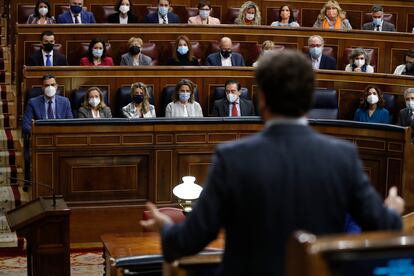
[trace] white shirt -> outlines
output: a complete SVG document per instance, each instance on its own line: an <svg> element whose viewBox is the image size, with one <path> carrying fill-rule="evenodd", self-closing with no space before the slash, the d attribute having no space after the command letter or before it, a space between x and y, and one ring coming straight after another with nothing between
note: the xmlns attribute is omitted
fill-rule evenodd
<svg viewBox="0 0 414 276"><path fill-rule="evenodd" d="M162 16L158 13L159 23L160 24L164 24L164 21ZM165 24L168 24L168 16L166 15L164 16L165 20Z"/></svg>
<svg viewBox="0 0 414 276"><path fill-rule="evenodd" d="M222 66L232 66L231 58L231 54L229 57L230 58L224 58L221 54L220 52L221 62Z"/></svg>
<svg viewBox="0 0 414 276"><path fill-rule="evenodd" d="M367 65L366 72L367 73L374 73L374 69L371 65ZM356 72L352 70L352 65L350 64L348 64L345 69L346 72Z"/></svg>
<svg viewBox="0 0 414 276"><path fill-rule="evenodd" d="M124 18L120 15L119 16L119 20L120 24L128 24L128 16Z"/></svg>
<svg viewBox="0 0 414 276"><path fill-rule="evenodd" d="M79 13L77 17L80 25L81 24L82 24L81 18L81 14ZM73 13L71 12L70 12L72 17L72 21L75 25L75 17Z"/></svg>
<svg viewBox="0 0 414 276"><path fill-rule="evenodd" d="M99 110L95 111L92 109L91 110L91 111L93 118L100 118L100 115Z"/></svg>
<svg viewBox="0 0 414 276"><path fill-rule="evenodd" d="M312 64L313 69L319 69L321 60L321 58L322 54L319 58L315 59L311 58Z"/></svg>
<svg viewBox="0 0 414 276"><path fill-rule="evenodd" d="M199 103L194 101L193 103L188 102L187 104L183 104L179 101L175 101L177 102L171 102L167 105L165 113L165 117L203 117L203 115L201 107Z"/></svg>
<svg viewBox="0 0 414 276"><path fill-rule="evenodd" d="M395 69L394 73L392 74L397 75L402 75L403 72L405 72L405 64L400 64L402 65L398 65Z"/></svg>
<svg viewBox="0 0 414 276"><path fill-rule="evenodd" d="M50 60L52 67L53 65L53 49L52 51L48 53L46 52L42 49L42 54L45 67L47 63L47 61L46 63L47 59L46 55L50 55Z"/></svg>

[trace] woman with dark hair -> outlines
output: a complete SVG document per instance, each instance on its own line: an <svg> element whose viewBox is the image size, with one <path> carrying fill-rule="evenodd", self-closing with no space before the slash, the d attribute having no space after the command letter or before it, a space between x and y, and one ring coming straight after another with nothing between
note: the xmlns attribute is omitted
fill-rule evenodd
<svg viewBox="0 0 414 276"><path fill-rule="evenodd" d="M388 110L384 108L385 103L383 97L383 93L378 87L373 85L368 85L364 91L363 95L360 99L360 106L356 111L354 115L354 120L357 121L364 122L377 123L390 124L390 118Z"/></svg>
<svg viewBox="0 0 414 276"><path fill-rule="evenodd" d="M282 5L279 10L279 21L272 22L271 26L278 27L300 27L300 25L296 22L294 17L292 8L288 5Z"/></svg>
<svg viewBox="0 0 414 276"><path fill-rule="evenodd" d="M103 95L101 91L98 87L92 87L87 90L85 97L83 105L79 108L78 113L78 118L112 118L111 111L109 107L105 105L105 103L103 99Z"/></svg>
<svg viewBox="0 0 414 276"><path fill-rule="evenodd" d="M174 94L172 96L172 101L167 105L165 113L165 117L203 117L202 109L199 103L195 101L194 92L194 83L187 79L181 79L176 85Z"/></svg>
<svg viewBox="0 0 414 276"><path fill-rule="evenodd" d="M203 24L216 25L220 24L220 20L217 18L210 16L210 14L212 10L211 4L209 0L199 0L198 6L199 14L199 15L191 17L188 20L188 24Z"/></svg>
<svg viewBox="0 0 414 276"><path fill-rule="evenodd" d="M105 40L104 40L100 38L93 38L90 43L89 46L88 51L88 55L84 57L80 60L80 65L83 66L114 66L113 61L111 57L106 56L106 53Z"/></svg>
<svg viewBox="0 0 414 276"><path fill-rule="evenodd" d="M168 58L167 65L183 66L198 66L199 64L198 60L194 57L193 52L189 38L187 36L181 35L176 39L175 44L175 48L172 54L172 58Z"/></svg>
<svg viewBox="0 0 414 276"><path fill-rule="evenodd" d="M55 18L50 14L51 9L50 4L48 0L38 0L35 6L34 13L29 16L26 22L26 24L52 24L56 23Z"/></svg>
<svg viewBox="0 0 414 276"><path fill-rule="evenodd" d="M108 23L123 24L138 23L138 19L136 15L131 11L132 7L132 0L117 0L115 7L115 9L116 13L113 14L108 17Z"/></svg>

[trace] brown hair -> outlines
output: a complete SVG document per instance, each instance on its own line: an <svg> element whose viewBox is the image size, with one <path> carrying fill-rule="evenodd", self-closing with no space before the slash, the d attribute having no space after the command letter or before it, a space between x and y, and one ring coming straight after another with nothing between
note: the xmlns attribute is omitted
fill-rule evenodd
<svg viewBox="0 0 414 276"><path fill-rule="evenodd" d="M175 87L175 91L172 96L172 101L175 102L179 100L179 91L181 87L181 86L185 85L189 86L189 87L191 91L190 98L188 101L188 102L192 103L195 101L194 98L194 86L195 86L193 82L187 79L183 79L179 81L178 81Z"/></svg>
<svg viewBox="0 0 414 276"><path fill-rule="evenodd" d="M370 106L369 105L367 101L368 93L371 88L375 89L378 95L379 100L376 106L383 107L385 106L385 101L383 97L383 93L381 89L377 86L373 85L368 85L365 89L363 93L363 95L360 99L360 102L359 107L362 109L366 109Z"/></svg>
<svg viewBox="0 0 414 276"><path fill-rule="evenodd" d="M175 42L175 46L174 50L172 54L175 61L179 61L177 54L177 51L180 39L185 41L187 45L189 50L188 49L187 60L191 62L194 58L192 47L191 43L188 37L184 35L179 35L181 36L178 36Z"/></svg>
<svg viewBox="0 0 414 276"><path fill-rule="evenodd" d="M106 105L103 98L103 94L101 90L97 87L90 87L87 91L84 98L83 107L88 108L86 109L91 109L91 105L89 103L89 96L92 91L97 91L99 94L100 102L97 107L98 110L101 110L105 108L106 106Z"/></svg>

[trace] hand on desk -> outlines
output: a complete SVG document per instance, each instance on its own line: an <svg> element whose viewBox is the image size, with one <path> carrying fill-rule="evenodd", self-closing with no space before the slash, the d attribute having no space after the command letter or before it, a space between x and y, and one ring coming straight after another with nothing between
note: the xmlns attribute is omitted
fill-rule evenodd
<svg viewBox="0 0 414 276"><path fill-rule="evenodd" d="M387 198L385 200L385 205L389 208L395 211L399 214L401 215L403 213L404 209L405 202L397 193L397 187L394 186L389 189L389 193Z"/></svg>
<svg viewBox="0 0 414 276"><path fill-rule="evenodd" d="M147 220L141 220L140 222L141 226L142 226L146 229L154 231L161 231L164 225L169 224L173 224L173 223L172 219L168 216L160 212L154 204L150 202L146 202L146 207L151 213L151 218Z"/></svg>

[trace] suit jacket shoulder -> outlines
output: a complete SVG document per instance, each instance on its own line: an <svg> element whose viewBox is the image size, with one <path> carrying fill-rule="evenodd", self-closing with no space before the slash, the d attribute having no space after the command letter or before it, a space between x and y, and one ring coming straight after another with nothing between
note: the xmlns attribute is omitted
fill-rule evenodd
<svg viewBox="0 0 414 276"><path fill-rule="evenodd" d="M144 21L146 22L144 23L158 23L158 17L157 12L150 12L152 13L148 13L145 17Z"/></svg>
<svg viewBox="0 0 414 276"><path fill-rule="evenodd" d="M167 15L168 19L168 23L180 23L180 19L178 15L172 12L169 12Z"/></svg>
<svg viewBox="0 0 414 276"><path fill-rule="evenodd" d="M221 61L220 54L218 51L217 53L213 53L209 55L208 56L206 60L206 65L209 66L221 66Z"/></svg>
<svg viewBox="0 0 414 276"><path fill-rule="evenodd" d="M326 55L322 55L320 64L319 69L332 70L336 70L336 59L330 56Z"/></svg>
<svg viewBox="0 0 414 276"><path fill-rule="evenodd" d="M41 50L38 50L32 54L29 59L28 64L30 66L44 66L43 56Z"/></svg>
<svg viewBox="0 0 414 276"><path fill-rule="evenodd" d="M254 106L252 101L243 98L239 98L240 104L240 108L241 116L255 116Z"/></svg>

